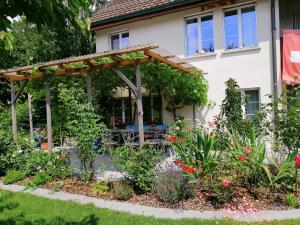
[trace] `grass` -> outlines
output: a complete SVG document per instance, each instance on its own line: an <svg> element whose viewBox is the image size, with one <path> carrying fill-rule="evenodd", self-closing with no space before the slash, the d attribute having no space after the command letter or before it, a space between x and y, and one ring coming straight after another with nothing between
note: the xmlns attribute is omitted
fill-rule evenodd
<svg viewBox="0 0 300 225"><path fill-rule="evenodd" d="M246 225L247 223L236 222L231 220L214 221L200 220L175 220L155 219L150 217L134 216L126 213L122 213L109 210L96 208L92 205L82 205L72 202L67 202L55 200L51 200L44 198L38 197L25 193L16 193L0 190L0 224L15 225L94 225L163 225L241 225ZM271 222L253 223L256 225L300 225L300 219L299 220L277 221Z"/></svg>

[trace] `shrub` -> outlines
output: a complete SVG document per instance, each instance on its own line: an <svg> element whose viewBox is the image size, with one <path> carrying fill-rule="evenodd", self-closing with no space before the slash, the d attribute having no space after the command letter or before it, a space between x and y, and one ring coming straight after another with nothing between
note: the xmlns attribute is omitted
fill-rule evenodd
<svg viewBox="0 0 300 225"><path fill-rule="evenodd" d="M168 171L163 171L158 173L155 181L154 190L160 200L166 202L171 203L173 204L190 197L194 195L195 189L194 190L194 185L189 182L189 178L182 173L177 171L167 170Z"/></svg>
<svg viewBox="0 0 300 225"><path fill-rule="evenodd" d="M159 162L159 158L155 149L150 148L146 147L140 150L129 146L123 146L115 150L113 154L113 158L116 165L118 167L124 172L125 172L125 176L128 180L138 191L142 192L146 192L151 190L152 185L155 175L154 169L158 162Z"/></svg>
<svg viewBox="0 0 300 225"><path fill-rule="evenodd" d="M40 172L36 174L33 178L32 183L37 186L39 186L47 183L51 181L52 179L51 175L50 177L46 172Z"/></svg>
<svg viewBox="0 0 300 225"><path fill-rule="evenodd" d="M131 199L134 193L134 192L132 187L125 183L122 183L114 185L113 192L114 197L119 200L125 201Z"/></svg>
<svg viewBox="0 0 300 225"><path fill-rule="evenodd" d="M63 178L67 176L71 173L71 169L67 162L67 155L64 153L59 152L53 153L49 153L38 151L31 154L30 155L26 162L26 164L24 170L26 171L27 175L31 176L36 174L41 171L45 172L54 179L59 178L59 179Z"/></svg>
<svg viewBox="0 0 300 225"><path fill-rule="evenodd" d="M8 172L4 178L3 181L4 184L12 184L25 178L25 173L21 171L16 170L12 170Z"/></svg>
<svg viewBox="0 0 300 225"><path fill-rule="evenodd" d="M103 196L103 195L107 195L109 192L111 188L109 184L105 182L101 181L99 182L98 182L95 184L94 185L92 188L92 190L93 194Z"/></svg>

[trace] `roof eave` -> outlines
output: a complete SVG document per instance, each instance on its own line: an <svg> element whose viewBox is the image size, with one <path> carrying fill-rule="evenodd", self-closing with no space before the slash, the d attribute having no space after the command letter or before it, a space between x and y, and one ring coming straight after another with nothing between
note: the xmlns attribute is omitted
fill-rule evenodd
<svg viewBox="0 0 300 225"><path fill-rule="evenodd" d="M198 2L206 2L210 0L180 0L182 1L178 1L166 4L160 6L142 10L135 12L123 15L117 16L102 20L93 22L91 24L91 28L96 28L94 27L100 26L111 23L123 20L130 19L136 17L147 15L170 9L179 7L192 4Z"/></svg>

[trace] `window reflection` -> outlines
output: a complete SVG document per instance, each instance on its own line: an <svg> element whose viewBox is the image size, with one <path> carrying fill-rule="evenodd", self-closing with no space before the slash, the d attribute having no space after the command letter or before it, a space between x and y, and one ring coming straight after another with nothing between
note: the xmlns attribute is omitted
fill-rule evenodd
<svg viewBox="0 0 300 225"><path fill-rule="evenodd" d="M238 11L236 10L231 10L233 11L229 11L225 12L224 27L225 25L225 35L226 49L231 49L238 48L239 46L239 41L238 22Z"/></svg>
<svg viewBox="0 0 300 225"><path fill-rule="evenodd" d="M214 52L214 42L213 25L213 16L207 16L201 18L201 34L202 46L202 50L206 52Z"/></svg>
<svg viewBox="0 0 300 225"><path fill-rule="evenodd" d="M243 47L249 47L254 46L257 44L256 33L256 16L255 7L253 6L245 8L244 7L241 11L242 15L242 33Z"/></svg>
<svg viewBox="0 0 300 225"><path fill-rule="evenodd" d="M187 55L194 55L198 53L199 53L199 49L198 45L199 41L198 34L198 20L196 19L191 19L186 21L187 42Z"/></svg>

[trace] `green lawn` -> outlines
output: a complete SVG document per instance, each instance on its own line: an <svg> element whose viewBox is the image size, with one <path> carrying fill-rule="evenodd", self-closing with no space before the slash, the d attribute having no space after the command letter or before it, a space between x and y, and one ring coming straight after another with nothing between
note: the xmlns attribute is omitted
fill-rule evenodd
<svg viewBox="0 0 300 225"><path fill-rule="evenodd" d="M46 199L23 193L14 193L0 190L0 224L15 225L13 224L36 225L105 225L126 225L130 224L135 225L192 225L211 225L215 224L224 225L228 225L247 224L228 220L220 221L181 220L163 220L139 216L133 216L126 213L120 213L109 210L96 208L91 205L81 205L71 202L66 202ZM266 223L253 223L257 225L300 225L300 218L299 220L281 221Z"/></svg>

